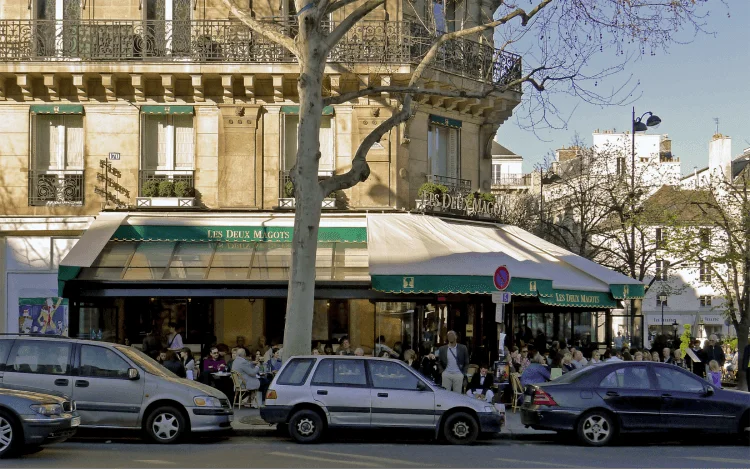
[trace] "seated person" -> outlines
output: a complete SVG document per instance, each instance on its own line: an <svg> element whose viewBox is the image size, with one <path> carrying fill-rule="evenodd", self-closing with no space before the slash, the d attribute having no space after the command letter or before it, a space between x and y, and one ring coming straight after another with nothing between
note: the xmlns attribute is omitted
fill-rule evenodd
<svg viewBox="0 0 750 469"><path fill-rule="evenodd" d="M546 361L543 356L537 354L530 365L526 368L520 377L520 382L523 388L530 384L537 384L546 382L550 380L550 371L546 365Z"/></svg>
<svg viewBox="0 0 750 469"><path fill-rule="evenodd" d="M176 354L173 350L168 350L166 353L166 358L162 364L166 368L172 372L176 375L181 378L186 378L186 372L185 368L183 364L178 358Z"/></svg>
<svg viewBox="0 0 750 469"><path fill-rule="evenodd" d="M480 366L480 372L473 375L466 394L471 397L474 397L492 404L492 402L494 395L492 388L494 381L494 376L488 373L488 367L485 363Z"/></svg>
<svg viewBox="0 0 750 469"><path fill-rule="evenodd" d="M278 372L281 368L282 362L280 354L281 354L280 349L274 348L272 353L272 357L268 363L268 372L274 373L274 374Z"/></svg>
<svg viewBox="0 0 750 469"><path fill-rule="evenodd" d="M214 373L226 370L226 364L224 360L219 357L219 351L217 347L212 347L210 350L210 355L203 362L203 371L207 373Z"/></svg>

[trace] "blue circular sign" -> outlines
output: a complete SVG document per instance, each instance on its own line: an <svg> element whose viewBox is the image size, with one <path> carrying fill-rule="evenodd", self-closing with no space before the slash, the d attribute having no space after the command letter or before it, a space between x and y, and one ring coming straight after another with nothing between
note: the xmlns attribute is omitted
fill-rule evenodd
<svg viewBox="0 0 750 469"><path fill-rule="evenodd" d="M495 286L498 290L505 290L509 285L511 280L511 276L506 266L501 266L496 269L493 278Z"/></svg>

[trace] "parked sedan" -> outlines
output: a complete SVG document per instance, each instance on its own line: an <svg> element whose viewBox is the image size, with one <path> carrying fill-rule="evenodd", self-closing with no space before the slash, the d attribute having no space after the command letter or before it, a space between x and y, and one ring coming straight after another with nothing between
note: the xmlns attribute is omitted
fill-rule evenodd
<svg viewBox="0 0 750 469"><path fill-rule="evenodd" d="M80 424L80 418L76 412L75 403L65 398L41 392L13 389L6 387L0 387L0 458L9 457L23 450L29 450L39 446L63 441L75 434L77 428Z"/></svg>
<svg viewBox="0 0 750 469"><path fill-rule="evenodd" d="M743 435L746 441L750 438L750 393L718 389L696 376L677 366L653 362L622 362L618 361L584 368L547 383L526 386L521 416L523 424L534 429L575 432L582 443L594 446L608 445L620 433L680 430L718 432Z"/></svg>

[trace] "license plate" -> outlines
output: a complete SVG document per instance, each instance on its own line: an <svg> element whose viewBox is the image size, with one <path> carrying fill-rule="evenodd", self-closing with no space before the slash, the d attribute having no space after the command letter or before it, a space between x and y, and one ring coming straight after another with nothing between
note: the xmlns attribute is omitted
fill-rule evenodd
<svg viewBox="0 0 750 469"><path fill-rule="evenodd" d="M75 427L79 426L81 422L81 418L79 417L74 417L71 421L71 427Z"/></svg>
<svg viewBox="0 0 750 469"><path fill-rule="evenodd" d="M525 396L524 397L524 404L529 403L531 403L531 396L527 395Z"/></svg>
<svg viewBox="0 0 750 469"><path fill-rule="evenodd" d="M233 422L234 420L234 415L232 414L233 415L229 415L229 422Z"/></svg>

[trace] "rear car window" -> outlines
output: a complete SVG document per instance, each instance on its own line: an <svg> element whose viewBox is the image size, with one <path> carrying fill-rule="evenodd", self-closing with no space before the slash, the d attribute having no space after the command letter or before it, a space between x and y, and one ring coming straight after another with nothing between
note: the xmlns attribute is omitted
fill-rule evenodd
<svg viewBox="0 0 750 469"><path fill-rule="evenodd" d="M302 385L306 380L315 361L314 359L303 359L292 359L287 365L278 377L277 382L278 384L287 385Z"/></svg>
<svg viewBox="0 0 750 469"><path fill-rule="evenodd" d="M57 340L17 340L6 367L6 371L12 371L26 373L42 374L63 375L68 374L70 370L69 359L71 348L71 344Z"/></svg>
<svg viewBox="0 0 750 469"><path fill-rule="evenodd" d="M313 377L312 385L331 385L354 386L367 386L367 380L364 360L340 359L325 359L318 366Z"/></svg>
<svg viewBox="0 0 750 469"><path fill-rule="evenodd" d="M613 371L604 377L599 386L609 388L636 389L650 389L650 384L648 374L646 367L625 367Z"/></svg>
<svg viewBox="0 0 750 469"><path fill-rule="evenodd" d="M0 340L0 371L4 370L5 366L8 356L10 350L14 342L13 340L9 340Z"/></svg>

